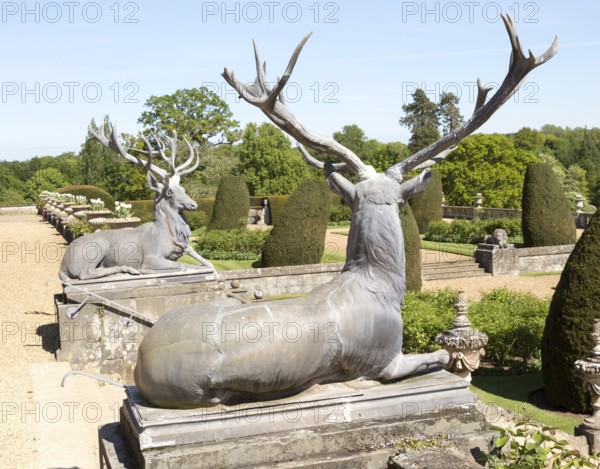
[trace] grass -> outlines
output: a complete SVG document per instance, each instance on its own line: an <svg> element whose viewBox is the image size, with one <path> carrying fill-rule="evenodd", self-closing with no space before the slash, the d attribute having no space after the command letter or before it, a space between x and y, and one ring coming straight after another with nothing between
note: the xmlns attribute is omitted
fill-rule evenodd
<svg viewBox="0 0 600 469"><path fill-rule="evenodd" d="M216 269L218 271L242 270L262 267L260 259L254 260L215 260L209 259ZM345 252L339 252L334 249L326 249L323 254L321 261L323 263L330 263L345 262L346 258ZM186 254L177 261L188 264L199 264L199 262Z"/></svg>
<svg viewBox="0 0 600 469"><path fill-rule="evenodd" d="M556 271L552 272L537 272L525 273L521 273L520 276L525 277L537 277L544 276L561 275L563 271Z"/></svg>
<svg viewBox="0 0 600 469"><path fill-rule="evenodd" d="M431 250L444 252L463 255L468 256L474 256L474 252L477 246L472 244L446 243L428 241L421 239L421 248Z"/></svg>
<svg viewBox="0 0 600 469"><path fill-rule="evenodd" d="M493 376L474 376L471 388L488 406L497 405L518 414L527 415L532 419L551 427L559 429L573 436L574 426L581 424L582 420L556 412L541 409L528 402L529 394L543 387L543 382L541 372L535 372L521 375ZM490 406L487 413L488 418L493 419L494 411Z"/></svg>

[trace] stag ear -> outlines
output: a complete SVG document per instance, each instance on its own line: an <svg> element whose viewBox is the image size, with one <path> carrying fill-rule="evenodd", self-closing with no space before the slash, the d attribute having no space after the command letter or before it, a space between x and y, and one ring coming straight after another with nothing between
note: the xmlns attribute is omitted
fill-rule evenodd
<svg viewBox="0 0 600 469"><path fill-rule="evenodd" d="M431 173L429 169L426 169L417 176L411 179L404 182L400 184L401 199L400 204L402 205L414 196L425 191L431 177Z"/></svg>
<svg viewBox="0 0 600 469"><path fill-rule="evenodd" d="M327 181L331 190L341 196L342 196L345 202L349 207L353 208L353 204L355 195L355 189L353 184L347 179L339 173L333 172L327 177Z"/></svg>
<svg viewBox="0 0 600 469"><path fill-rule="evenodd" d="M158 193L161 194L164 187L163 184L158 181L154 175L149 169L147 172L147 179L148 185L153 191Z"/></svg>

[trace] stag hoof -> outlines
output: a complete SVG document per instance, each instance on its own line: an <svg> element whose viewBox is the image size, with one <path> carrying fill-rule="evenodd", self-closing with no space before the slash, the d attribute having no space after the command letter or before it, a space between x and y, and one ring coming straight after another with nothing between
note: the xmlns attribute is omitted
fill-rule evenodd
<svg viewBox="0 0 600 469"><path fill-rule="evenodd" d="M137 269L130 267L123 267L123 273L127 273L133 275L140 275L141 273Z"/></svg>

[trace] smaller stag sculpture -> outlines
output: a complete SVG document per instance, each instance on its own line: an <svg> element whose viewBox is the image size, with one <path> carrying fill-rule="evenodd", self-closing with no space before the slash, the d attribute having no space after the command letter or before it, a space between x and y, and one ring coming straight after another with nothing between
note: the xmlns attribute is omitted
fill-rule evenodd
<svg viewBox="0 0 600 469"><path fill-rule="evenodd" d="M146 138L142 136L146 149L147 161L128 153L119 141L115 127L111 126L109 130L110 139L106 137L103 127L97 134L90 126L89 135L104 146L111 149L130 162L146 168L148 185L155 192L154 205L155 222L147 222L134 229L122 229L96 232L74 240L69 246L63 258L59 273L60 279L65 282L74 279L84 280L99 278L121 273L133 275L182 271L215 270L211 263L195 252L189 242L191 232L183 210L197 210L197 203L186 194L185 190L180 184L181 177L194 171L199 166L199 156L190 143L185 139L191 156L180 166L175 165L177 140L176 134L172 137L156 138L156 149L152 146ZM184 264L177 261L185 253L199 261L201 265ZM153 163L153 159L158 152L169 168L168 172Z"/></svg>
<svg viewBox="0 0 600 469"><path fill-rule="evenodd" d="M187 306L164 315L146 334L140 346L134 377L141 394L153 404L166 407L185 407L227 403L230 399L261 400L297 393L315 384L360 379L393 380L448 363L449 357L445 350L421 354L404 354L401 308L405 291L405 256L399 209L413 196L424 191L431 176L429 169L404 182L403 174L437 163L450 153L458 142L481 126L513 94L528 72L550 59L556 53L557 41L540 57L523 54L512 20L505 16L504 21L513 49L507 76L495 95L486 101L488 90L480 85L474 115L460 127L428 147L381 173L363 162L356 154L333 139L313 132L304 126L285 103L282 93L308 36L298 45L282 78L272 87L267 83L265 67L255 45L256 79L250 84L237 80L232 71L225 69L223 76L244 100L257 107L274 123L297 141L306 161L324 170L331 189L342 196L352 211L346 262L340 275L303 297L246 305L232 299ZM340 163L326 164L310 155L304 146L339 156ZM342 170L355 174L356 183L343 176Z"/></svg>

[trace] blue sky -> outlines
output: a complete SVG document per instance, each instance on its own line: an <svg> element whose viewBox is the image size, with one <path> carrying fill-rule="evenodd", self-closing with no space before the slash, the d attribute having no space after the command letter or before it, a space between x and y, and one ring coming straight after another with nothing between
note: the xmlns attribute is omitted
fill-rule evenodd
<svg viewBox="0 0 600 469"><path fill-rule="evenodd" d="M238 99L220 75L226 65L240 79L251 82L255 77L252 38L257 40L271 80L282 73L295 46L307 31L314 32L303 51L286 94L290 107L301 121L312 130L329 135L347 124L358 124L370 139L407 142L410 133L398 124L402 106L416 86L424 87L434 101L444 89L461 95L461 111L466 118L474 106L474 85L478 76L485 83L500 83L506 73L510 51L509 42L499 15L501 10L514 16L523 46L540 55L551 43L555 34L559 35L559 52L549 63L531 72L519 93L481 128L482 132L513 132L524 126L536 128L548 123L564 126L599 126L600 35L597 25L600 3L596 1L558 2L498 1L416 2L366 1L306 2L268 1L246 2L122 1L0 2L1 71L0 122L0 160L19 160L80 149L90 119L109 114L122 132L135 133L142 128L137 122L148 96L169 94L178 89L205 85L222 95L241 124L267 120L258 109Z"/></svg>

